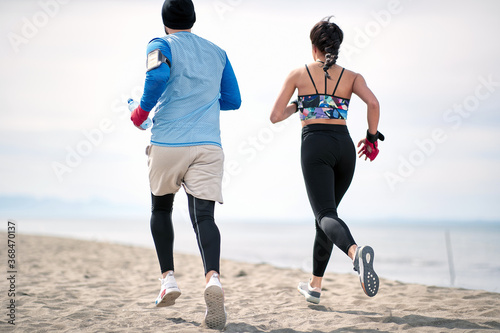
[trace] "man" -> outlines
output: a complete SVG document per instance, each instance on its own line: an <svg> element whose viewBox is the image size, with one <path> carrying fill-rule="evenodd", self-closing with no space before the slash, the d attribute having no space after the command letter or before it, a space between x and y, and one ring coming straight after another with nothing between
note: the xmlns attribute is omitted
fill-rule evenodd
<svg viewBox="0 0 500 333"><path fill-rule="evenodd" d="M223 203L221 192L224 156L221 145L219 117L221 110L232 110L240 108L241 100L238 84L230 62L224 50L212 43L190 32L196 20L194 6L191 0L166 0L163 5L162 16L167 36L153 39L148 45L147 71L144 92L139 106L133 111L131 119L138 128L156 105L156 110L153 120L151 144L148 150L149 177L152 196L151 229L162 273L160 293L156 300L156 307L172 306L181 293L174 278L172 208L175 194L182 184L187 194L190 215L204 266L207 286L204 293L207 309L204 322L209 328L223 329L226 322L223 292L220 281L220 234L214 219L215 202Z"/></svg>

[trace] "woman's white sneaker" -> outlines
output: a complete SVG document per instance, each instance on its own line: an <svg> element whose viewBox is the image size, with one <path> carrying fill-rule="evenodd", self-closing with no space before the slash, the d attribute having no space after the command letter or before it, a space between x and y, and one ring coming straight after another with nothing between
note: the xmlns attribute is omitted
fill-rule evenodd
<svg viewBox="0 0 500 333"><path fill-rule="evenodd" d="M321 290L318 288L312 288L309 283L303 282L299 282L299 284L297 288L300 293L305 297L306 301L316 304L319 304L320 300Z"/></svg>

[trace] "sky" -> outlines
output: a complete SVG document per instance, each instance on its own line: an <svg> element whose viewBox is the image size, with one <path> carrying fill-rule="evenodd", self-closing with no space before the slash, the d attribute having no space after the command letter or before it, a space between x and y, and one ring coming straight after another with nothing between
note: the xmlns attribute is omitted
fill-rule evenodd
<svg viewBox="0 0 500 333"><path fill-rule="evenodd" d="M243 102L241 110L223 112L221 119L222 142L225 154L224 204L216 206L217 218L226 221L309 221L312 217L300 169L300 122L297 116L275 125L270 123L269 114L283 82L290 71L312 60L309 32L313 25L325 16L334 15L345 36L338 64L363 75L382 106L379 129L387 138L380 145L380 154L373 163L358 159L353 182L339 208L339 216L346 221L400 220L423 221L500 221L500 150L498 146L500 118L500 48L496 35L500 28L498 1L429 1L395 0L347 1L322 0L312 1L214 0L194 0L198 18L192 32L210 40L226 50L239 81ZM138 131L130 122L126 101L129 97L141 99L145 75L146 45L152 38L164 35L160 12L163 1L0 0L0 200L19 197L66 202L71 208L79 205L113 214L115 207L128 207L127 213L139 217L148 216L150 200L145 149L151 133ZM358 97L352 97L347 125L356 144L366 133L366 107ZM22 218L22 210L4 205L0 218ZM176 198L176 208L180 215L186 211L186 200L182 190ZM57 207L47 211L37 206L41 218L57 212Z"/></svg>

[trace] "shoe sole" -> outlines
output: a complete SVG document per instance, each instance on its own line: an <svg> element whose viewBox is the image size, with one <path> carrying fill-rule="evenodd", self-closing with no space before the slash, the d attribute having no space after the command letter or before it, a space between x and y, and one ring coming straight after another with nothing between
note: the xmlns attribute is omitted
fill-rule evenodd
<svg viewBox="0 0 500 333"><path fill-rule="evenodd" d="M373 249L369 246L365 246L361 248L361 252L359 260L360 261L359 270L359 276L361 284L363 290L367 296L372 297L376 295L378 291L379 285L379 279L373 268L374 254Z"/></svg>
<svg viewBox="0 0 500 333"><path fill-rule="evenodd" d="M311 302L309 303L319 304L320 302L320 298L318 297L312 296L309 292L305 290L300 288L300 284L297 288L298 291L305 297L306 301Z"/></svg>
<svg viewBox="0 0 500 333"><path fill-rule="evenodd" d="M164 307L171 306L175 304L175 301L181 294L180 290L171 290L171 291L165 294L165 295L160 302L156 304L156 307Z"/></svg>
<svg viewBox="0 0 500 333"><path fill-rule="evenodd" d="M217 286L213 285L206 288L204 294L207 310L205 317L204 323L208 328L220 330L224 329L226 322L226 314L224 304L224 297L222 289Z"/></svg>

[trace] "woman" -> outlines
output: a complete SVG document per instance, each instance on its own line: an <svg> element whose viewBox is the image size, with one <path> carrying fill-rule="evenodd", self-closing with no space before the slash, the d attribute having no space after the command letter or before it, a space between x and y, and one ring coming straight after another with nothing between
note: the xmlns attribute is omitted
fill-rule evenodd
<svg viewBox="0 0 500 333"><path fill-rule="evenodd" d="M377 131L379 119L379 103L361 75L345 69L336 64L343 37L343 31L328 17L316 24L310 34L314 62L292 71L287 78L273 108L270 119L273 123L281 122L299 110L303 127L302 132L301 161L304 179L310 203L315 216L316 234L313 249L313 275L309 283L299 282L298 290L310 303L319 303L323 276L332 252L333 246L337 246L353 260L354 270L358 272L363 291L370 297L375 296L379 287L378 277L373 268L374 251L370 246L357 247L347 225L338 217L337 208L351 182L355 170L356 151L346 125L347 114L351 95L356 94L366 103L368 124L367 137L358 143L360 157L373 161L378 153L377 139L384 140L383 135ZM287 103L298 88L298 101Z"/></svg>

